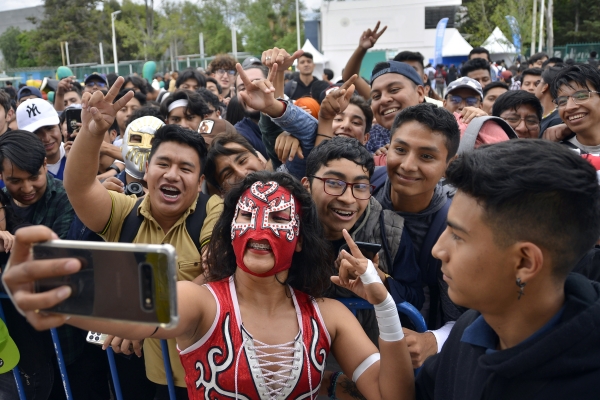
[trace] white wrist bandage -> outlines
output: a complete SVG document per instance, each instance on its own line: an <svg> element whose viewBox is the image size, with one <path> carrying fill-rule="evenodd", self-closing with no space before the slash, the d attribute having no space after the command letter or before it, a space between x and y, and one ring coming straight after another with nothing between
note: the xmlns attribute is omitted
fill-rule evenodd
<svg viewBox="0 0 600 400"><path fill-rule="evenodd" d="M373 264L371 260L366 260L368 261L368 265L366 271L360 277L361 280L364 285L366 285L374 283L382 283L381 279L377 273L377 271Z"/></svg>
<svg viewBox="0 0 600 400"><path fill-rule="evenodd" d="M391 295L389 292L386 298L382 303L374 306L380 332L380 338L385 341L398 341L403 339L404 335L396 305Z"/></svg>

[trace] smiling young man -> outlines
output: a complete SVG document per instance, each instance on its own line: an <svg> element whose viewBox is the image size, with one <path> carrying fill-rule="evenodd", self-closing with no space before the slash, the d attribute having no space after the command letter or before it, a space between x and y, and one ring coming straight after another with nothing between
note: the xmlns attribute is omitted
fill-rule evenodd
<svg viewBox="0 0 600 400"><path fill-rule="evenodd" d="M600 368L600 336L595 326L600 325L600 285L578 274L569 274L577 262L595 243L600 235L600 190L595 169L585 160L558 144L543 140L528 141L510 140L464 154L448 167L445 178L458 190L448 213L447 227L433 249L433 254L442 261L442 270L451 300L469 309L456 323L441 353L427 360L416 380L417 399L535 399L596 399Z"/></svg>
<svg viewBox="0 0 600 400"><path fill-rule="evenodd" d="M414 250L402 217L392 211L384 210L372 195L372 187L369 181L375 166L371 155L357 139L341 136L337 136L329 140L325 141L313 149L307 159L307 172L301 183L309 191L316 206L319 218L325 233L325 239L331 242L333 252L336 256L345 242L342 232L345 228L355 241L382 244L382 250L378 251L379 263L376 267L378 274L392 295L396 303L407 301L419 309L424 301L420 278L420 272L414 256ZM359 321L372 340L377 338L378 332L372 311L358 314ZM345 292L343 298L349 295Z"/></svg>
<svg viewBox="0 0 600 400"><path fill-rule="evenodd" d="M431 257L431 249L441 233L453 191L450 186L439 184L450 161L456 154L460 139L459 127L453 114L444 109L427 103L406 108L397 115L391 130L392 134L390 147L387 154L387 167L376 170L371 181L377 186L374 195L384 209L393 211L405 219L405 228L411 237L421 272L422 285L426 292L426 306L421 311L432 332L420 333L410 332L409 348L413 361L413 366L418 367L427 357L436 353L441 349L455 321L461 313L447 297L446 289L439 273L440 264Z"/></svg>
<svg viewBox="0 0 600 400"><path fill-rule="evenodd" d="M576 136L566 141L569 146L577 148L581 151L596 155L600 154L600 94L600 71L589 64L581 64L565 68L558 73L552 83L550 90L558 109L559 114L562 120Z"/></svg>
<svg viewBox="0 0 600 400"><path fill-rule="evenodd" d="M19 105L17 109L17 122L19 129L34 133L42 142L46 151L46 159L48 172L57 179L62 180L66 163L65 150L62 141L62 136L59 124L59 118L57 113L51 104L42 99L29 99Z"/></svg>
<svg viewBox="0 0 600 400"><path fill-rule="evenodd" d="M215 197L209 200L207 195L199 194L202 183L203 166L206 155L206 147L203 139L199 134L176 125L166 125L156 131L151 148L147 149L149 141L142 139L146 151L138 155L147 162L143 179L147 182L148 193L139 204L134 197L106 190L96 178L97 166L88 161L97 157L106 131L113 122L116 114L134 95L130 92L113 104L115 97L123 82L120 76L106 96L85 94L83 99L82 128L70 151L69 162L65 171L65 185L69 198L81 221L91 230L98 233L107 241L120 241L124 220L134 209L143 219L132 243L169 243L175 246L178 254L178 280L192 280L203 272L198 245L204 245L210 238L213 226L220 213L220 201ZM167 382L165 376L160 343L153 340L145 340L144 347L147 377L157 385L158 399L168 398ZM184 373L174 342L169 341L169 351L178 399L186 395ZM198 239L190 237L186 222L188 215L198 213L202 228Z"/></svg>
<svg viewBox="0 0 600 400"><path fill-rule="evenodd" d="M543 110L540 102L535 95L527 91L522 90L518 91L509 91L498 97L493 106L492 111L492 115L504 119L514 130L519 138L534 139L539 138L540 134L540 123L542 116Z"/></svg>

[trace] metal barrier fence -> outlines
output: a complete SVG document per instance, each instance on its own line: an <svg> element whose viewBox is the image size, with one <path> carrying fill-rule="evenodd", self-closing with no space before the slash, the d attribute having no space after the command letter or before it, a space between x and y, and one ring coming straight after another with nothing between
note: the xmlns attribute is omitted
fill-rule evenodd
<svg viewBox="0 0 600 400"><path fill-rule="evenodd" d="M179 56L171 62L170 60L155 61L157 66L156 71L161 73L174 70L181 71L187 68L206 68L215 57L201 57L197 54L195 55L189 55ZM59 66L47 67L15 68L6 70L6 74L11 77L17 77L20 83L24 83L28 80L41 80L46 77L54 79ZM68 66L80 82L84 80L86 76L94 72L106 74L115 72L114 63L108 64L87 63ZM131 61L122 61L118 63L118 74L121 76L127 76L135 73L142 77L143 67L146 61L142 60L133 60ZM237 54L237 58L240 63L252 54L243 52Z"/></svg>
<svg viewBox="0 0 600 400"><path fill-rule="evenodd" d="M585 62L588 60L590 52L595 51L600 54L600 43L576 43L574 44L568 44L565 46L555 46L553 56L556 57L560 57L564 60L568 59L572 59L576 62Z"/></svg>
<svg viewBox="0 0 600 400"><path fill-rule="evenodd" d="M67 400L73 400L63 355L58 334L55 328L50 330L64 389ZM397 303L399 313L405 314L415 326L416 330L421 333L427 330L426 324L422 316L418 310L408 302ZM167 344L167 340L161 340L161 345L169 395L170 400L176 400L174 383ZM123 400L117 369L112 348L106 349L116 400ZM338 298L338 300L348 307L356 316L356 310L371 309L374 307L365 300L357 298ZM18 367L14 367L13 372L19 397L20 400L27 400ZM0 303L0 318L5 321L4 312ZM8 298L7 294L1 293L0 298Z"/></svg>

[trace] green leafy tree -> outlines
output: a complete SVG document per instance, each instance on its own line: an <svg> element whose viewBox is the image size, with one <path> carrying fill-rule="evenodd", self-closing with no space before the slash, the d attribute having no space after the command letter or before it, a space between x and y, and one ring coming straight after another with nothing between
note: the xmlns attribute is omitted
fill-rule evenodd
<svg viewBox="0 0 600 400"><path fill-rule="evenodd" d="M17 67L17 63L19 56L20 50L21 50L18 42L18 38L21 33L20 29L16 27L9 27L0 37L0 51L2 51L6 67L11 68Z"/></svg>
<svg viewBox="0 0 600 400"><path fill-rule="evenodd" d="M245 44L245 49L254 54L260 54L265 50L275 46L286 49L289 53L296 50L297 45L295 0L256 0L242 6L242 11L245 17L240 23ZM305 9L302 4L301 9ZM302 19L300 22L302 28Z"/></svg>
<svg viewBox="0 0 600 400"><path fill-rule="evenodd" d="M35 40L38 53L37 61L39 65L62 65L61 48L61 42L69 42L70 64L93 62L98 62L98 42L102 40L110 30L110 26L102 22L101 13L97 9L100 0L45 0L45 10L43 20L35 21L38 26L35 32Z"/></svg>
<svg viewBox="0 0 600 400"><path fill-rule="evenodd" d="M586 42L600 42L600 3L596 0L555 0L554 5L555 9L554 16L554 25L555 45L564 45L569 43Z"/></svg>

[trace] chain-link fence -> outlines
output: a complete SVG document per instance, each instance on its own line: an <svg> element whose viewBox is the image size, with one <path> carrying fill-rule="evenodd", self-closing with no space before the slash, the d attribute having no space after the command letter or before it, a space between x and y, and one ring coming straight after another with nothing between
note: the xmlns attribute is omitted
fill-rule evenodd
<svg viewBox="0 0 600 400"><path fill-rule="evenodd" d="M215 57L200 57L200 55L184 55L172 60L163 60L155 62L157 66L156 71L162 73L175 70L180 71L190 68L206 68ZM55 80L58 67L50 67L18 68L6 69L6 75L17 78L15 84L20 83L24 83L28 80L43 80L46 76ZM105 74L111 73L115 71L114 64L98 64L93 63L87 64L70 65L69 67L80 82L83 82L86 76L93 72L97 72ZM118 71L119 75L124 76L136 74L142 77L143 67L146 61L142 60L135 60L133 61L123 61L118 63ZM238 53L237 58L240 63L251 55L249 53Z"/></svg>

